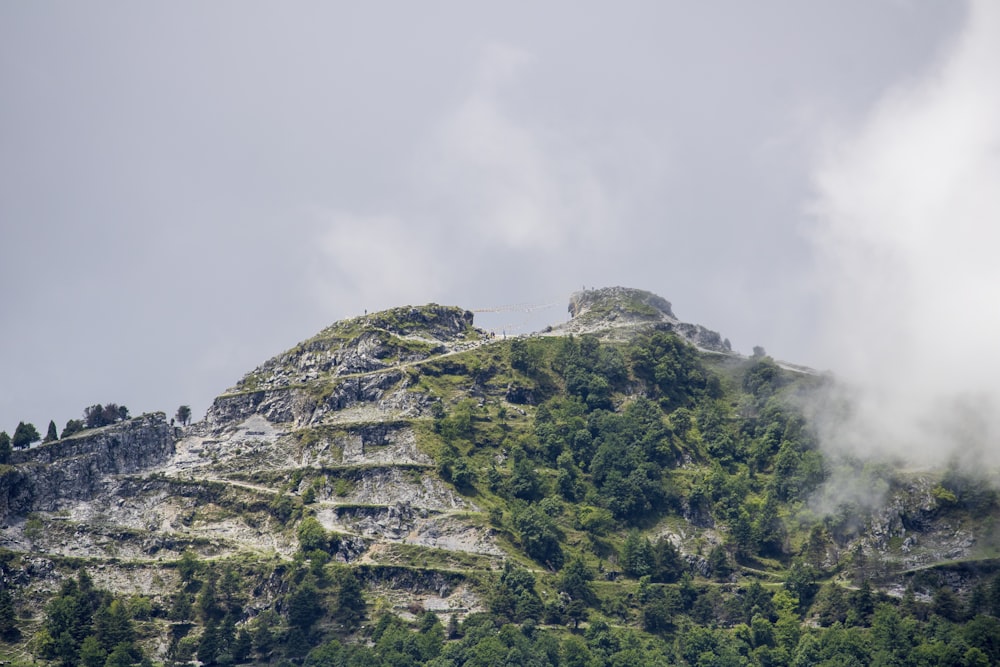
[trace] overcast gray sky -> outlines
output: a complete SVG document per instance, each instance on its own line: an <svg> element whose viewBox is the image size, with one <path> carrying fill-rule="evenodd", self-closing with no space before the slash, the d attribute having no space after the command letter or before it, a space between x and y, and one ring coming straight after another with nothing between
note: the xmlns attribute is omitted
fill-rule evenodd
<svg viewBox="0 0 1000 667"><path fill-rule="evenodd" d="M547 320L563 321L568 294L582 286L627 285L651 290L670 300L678 317L719 330L741 352L760 344L778 358L829 368L840 360L824 335L850 296L830 285L854 270L851 254L830 251L857 234L837 220L880 220L875 200L893 202L899 188L883 190L861 216L847 204L872 184L862 167L880 132L927 99L898 94L940 79L974 30L997 37L997 14L984 2L873 0L733 2L162 2L7 2L0 5L0 425L11 433L19 420L62 426L91 403L122 402L136 413L190 404L199 418L215 396L261 362L341 318L396 305L436 302L472 308L557 301ZM980 119L962 145L968 148L997 121ZM993 50L967 56L995 73ZM517 330L518 313L483 322ZM917 124L899 143L935 126ZM893 179L892 165L868 176ZM893 233L905 233L905 210ZM937 97L962 97L945 86Z"/></svg>

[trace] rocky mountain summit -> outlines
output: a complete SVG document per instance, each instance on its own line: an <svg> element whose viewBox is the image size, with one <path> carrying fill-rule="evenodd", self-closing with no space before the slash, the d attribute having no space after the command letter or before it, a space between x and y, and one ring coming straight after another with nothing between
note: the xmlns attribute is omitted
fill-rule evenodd
<svg viewBox="0 0 1000 667"><path fill-rule="evenodd" d="M263 511L252 528L223 508L224 504L247 503L258 508L283 496L295 497L308 488L316 489L320 518L329 529L365 536L494 555L502 552L490 542L489 530L450 521L448 514L476 507L426 471L434 470L433 457L418 447L418 425L437 399L416 384L421 371L448 373L448 358L498 341L474 326L471 311L432 304L420 307L403 307L339 322L260 365L214 401L204 420L185 429L171 427L161 412L14 454L13 466L0 485L0 514L11 522L1 544L17 548L73 555L94 554L94 540L64 539L70 526L75 536L90 530L96 507L123 508L123 493L133 507L128 511L100 513L102 527L110 522L123 530L155 530L157 537L132 548L135 556L176 557L189 546L216 555L267 546L285 557L295 549L294 542L274 529L274 517ZM610 288L574 294L570 304L573 320L554 331L563 335L584 332L613 336L627 323L632 336L640 327L672 329L707 349L725 350L717 333L676 320L667 301L643 290ZM57 528L24 535L24 517L31 512L40 520L50 512ZM195 507L204 495L204 483L220 510L214 513ZM395 527L378 530L391 514Z"/></svg>
<svg viewBox="0 0 1000 667"><path fill-rule="evenodd" d="M324 567L348 569L363 585L369 608L386 608L410 619L421 609L465 618L478 611L497 613L497 573L520 567L537 579L552 619L565 618L575 594L565 592L565 567L582 568L601 583L584 599L596 615L628 625L638 623L636 581L675 582L682 571L729 595L745 579L779 582L807 563L813 580L851 581L860 570L890 589L930 581L975 582L961 562L991 572L998 547L990 527L998 524L995 494L981 484L942 474L905 479L885 473L886 502L876 511L844 506L835 517L811 514L810 498L828 476L820 449L798 405L827 379L778 365L768 357L742 358L717 332L678 320L669 301L647 291L617 287L577 292L570 298L570 321L531 336L499 337L477 328L467 309L435 305L397 308L338 322L256 367L214 400L203 421L177 427L162 413L150 414L19 452L0 471L0 549L22 564L21 570L0 569L0 580L17 586L19 604L27 615L42 615L45 602L80 567L88 567L96 583L120 594L147 596L162 614L151 619L148 636L166 636L173 623L167 611L191 584L182 564L193 559L241 570L248 584L237 623L249 626L258 615L282 614L307 562L321 581ZM542 618L541 613L509 611L509 618ZM655 547L644 566L634 550ZM153 652L171 654L162 641Z"/></svg>
<svg viewBox="0 0 1000 667"><path fill-rule="evenodd" d="M652 293L631 288L612 287L576 292L570 298L569 311L573 319L557 328L561 331L572 333L599 333L607 337L629 338L639 330L653 328L674 332L700 349L713 352L732 353L730 342L719 334L700 325L682 322L673 313L670 302Z"/></svg>

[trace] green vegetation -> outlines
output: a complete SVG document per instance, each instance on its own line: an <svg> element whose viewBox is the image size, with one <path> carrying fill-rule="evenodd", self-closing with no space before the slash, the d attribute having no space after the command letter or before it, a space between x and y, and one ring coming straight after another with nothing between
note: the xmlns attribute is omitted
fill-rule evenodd
<svg viewBox="0 0 1000 667"><path fill-rule="evenodd" d="M83 420L71 419L67 421L67 422L59 438L65 438L84 430Z"/></svg>
<svg viewBox="0 0 1000 667"><path fill-rule="evenodd" d="M11 442L14 448L19 449L24 449L29 447L33 442L37 442L41 437L34 425L30 423L19 422L16 428L13 436Z"/></svg>
<svg viewBox="0 0 1000 667"><path fill-rule="evenodd" d="M354 371L307 378L286 376L287 389L313 407L372 369L395 363L389 387L405 387L418 408L368 431L370 424L312 421L279 440L292 463L241 470L234 452L222 481L147 476L143 482L190 501L174 520L183 525L222 519L274 531L281 551L228 553L196 538L169 543L159 588L148 596L117 596L95 587L83 569L105 562L58 560L61 587L55 595L13 583L18 557L0 551L0 639L50 664L113 665L121 664L214 665L562 665L1000 665L1000 562L1000 546L984 536L975 557L901 571L894 559L925 524L944 518L953 531L997 525L997 493L984 481L954 468L923 482L920 507L901 516L902 528L883 536L864 535L868 509L846 500L821 513L809 501L833 471L799 405L827 380L784 370L761 350L749 359L700 352L669 331L648 329L614 344L591 336L517 338L480 345L464 310L436 307L387 311L335 325L247 376L239 388L258 390L287 367L363 341L375 352ZM416 438L415 460L343 465L349 447L383 446L392 431ZM388 504L372 486L397 481L445 499L438 505ZM882 466L855 464L862 485L889 491L902 487L904 477ZM489 546L480 553L424 546L427 533L446 545L451 531ZM23 525L24 537L73 536L67 515L58 532L33 514ZM622 307L641 317L661 312L640 298ZM151 532L119 530L121 540L147 541ZM462 342L462 352L448 352L435 341ZM904 548L924 549L918 538Z"/></svg>
<svg viewBox="0 0 1000 667"><path fill-rule="evenodd" d="M191 417L191 408L187 405L180 405L177 410L175 416L176 421L183 426L185 426L189 424Z"/></svg>
<svg viewBox="0 0 1000 667"><path fill-rule="evenodd" d="M85 409L83 422L87 428L97 428L105 426L129 419L129 410L124 405L120 406L114 403L109 403L103 406L96 404Z"/></svg>
<svg viewBox="0 0 1000 667"><path fill-rule="evenodd" d="M65 579L58 593L48 604L45 610L45 621L34 639L40 656L60 666L71 667L82 665L89 667L147 664L151 664L137 643L132 615L123 601L102 590L96 589L86 571L81 569L76 579Z"/></svg>
<svg viewBox="0 0 1000 667"><path fill-rule="evenodd" d="M128 408L114 403L110 403L104 406L96 405L85 408L83 420L73 419L68 420L60 435L54 420L50 420L44 439L32 423L19 422L12 439L5 431L0 432L0 463L8 463L10 454L9 450L11 446L17 449L26 449L33 443L41 440L43 444L53 442L59 439L68 437L85 429L100 427L126 420L130 417Z"/></svg>

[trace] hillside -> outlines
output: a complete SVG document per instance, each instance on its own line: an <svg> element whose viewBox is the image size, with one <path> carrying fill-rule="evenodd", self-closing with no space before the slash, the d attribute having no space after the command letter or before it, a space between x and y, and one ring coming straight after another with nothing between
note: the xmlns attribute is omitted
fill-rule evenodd
<svg viewBox="0 0 1000 667"><path fill-rule="evenodd" d="M19 452L0 471L1 548L0 657L16 664L190 664L566 664L869 664L882 654L902 658L931 641L921 664L1000 664L1000 647L982 638L1000 636L998 496L987 478L953 469L904 473L885 464L830 458L800 406L828 401L832 379L763 356L741 357L719 333L677 319L668 301L642 290L610 288L573 294L568 322L535 335L510 338L476 329L470 311L442 306L403 307L339 322L256 367L215 400L202 421L181 427L154 413ZM882 503L823 502L838 495L825 485L843 472L880 493Z"/></svg>

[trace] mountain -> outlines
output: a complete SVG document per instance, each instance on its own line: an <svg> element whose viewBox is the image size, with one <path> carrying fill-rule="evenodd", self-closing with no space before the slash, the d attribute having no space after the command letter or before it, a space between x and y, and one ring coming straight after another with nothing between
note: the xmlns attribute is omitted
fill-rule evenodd
<svg viewBox="0 0 1000 667"><path fill-rule="evenodd" d="M941 645L1000 661L997 648L965 629L974 622L1000 628L996 492L986 478L954 469L914 473L825 454L803 407L830 401L832 379L763 356L743 357L718 333L677 319L669 302L649 292L618 287L578 292L569 301L570 321L530 336L506 337L475 328L471 311L439 305L397 308L339 322L256 367L215 400L202 421L182 427L156 412L18 452L0 470L0 575L0 636L8 639L7 660L86 664L157 662L354 664L413 664L493 664L516 651L555 663L617 663L637 641L639 661L704 664L697 642L721 664L785 664L823 654L828 625L855 632L856 649L874 660L878 623L942 621L954 628ZM836 492L844 473L881 494L869 504Z"/></svg>

